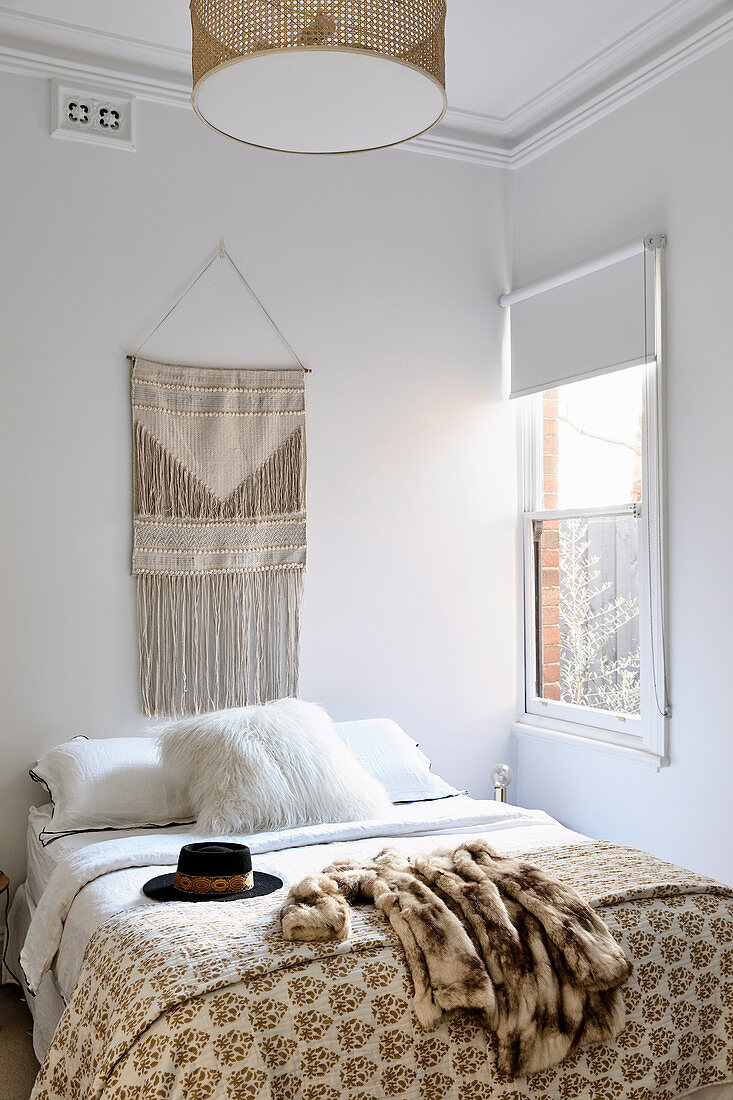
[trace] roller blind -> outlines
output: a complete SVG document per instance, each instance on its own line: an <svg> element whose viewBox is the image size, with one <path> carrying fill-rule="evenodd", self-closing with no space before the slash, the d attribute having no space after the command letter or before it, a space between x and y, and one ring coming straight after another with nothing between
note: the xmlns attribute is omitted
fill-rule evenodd
<svg viewBox="0 0 733 1100"><path fill-rule="evenodd" d="M543 391L573 381L640 363L654 356L654 256L640 241L608 256L621 255L619 259L609 263L604 257L572 271L506 296L501 303L511 305L511 398ZM644 295L646 273L646 310ZM602 265L593 270L594 263Z"/></svg>

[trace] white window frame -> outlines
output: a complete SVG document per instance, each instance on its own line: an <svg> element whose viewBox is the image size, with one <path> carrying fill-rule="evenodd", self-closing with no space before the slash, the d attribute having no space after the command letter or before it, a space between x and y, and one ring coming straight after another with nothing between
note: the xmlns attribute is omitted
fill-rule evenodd
<svg viewBox="0 0 733 1100"><path fill-rule="evenodd" d="M520 401L520 542L524 640L518 725L513 728L516 734L608 749L656 767L668 764L668 727L664 681L663 624L664 617L663 506L663 409L660 271L658 261L655 313L655 358L643 366L642 471L642 503L599 508L542 511L541 393ZM533 690L537 663L535 617L535 570L532 540L534 520L579 516L633 514L639 524L639 622L641 665L641 717L621 716L605 711L538 698Z"/></svg>

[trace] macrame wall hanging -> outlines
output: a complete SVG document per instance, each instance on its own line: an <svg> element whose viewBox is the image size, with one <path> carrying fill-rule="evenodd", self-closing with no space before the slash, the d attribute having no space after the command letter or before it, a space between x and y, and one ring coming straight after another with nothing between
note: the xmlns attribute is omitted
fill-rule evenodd
<svg viewBox="0 0 733 1100"><path fill-rule="evenodd" d="M145 341L144 345L217 258L228 260L297 363L297 369L224 369L162 364L132 355L133 487L133 573L137 578L141 698L145 715L178 716L255 703L298 694L299 622L306 549L305 477L305 368L221 243L218 251Z"/></svg>

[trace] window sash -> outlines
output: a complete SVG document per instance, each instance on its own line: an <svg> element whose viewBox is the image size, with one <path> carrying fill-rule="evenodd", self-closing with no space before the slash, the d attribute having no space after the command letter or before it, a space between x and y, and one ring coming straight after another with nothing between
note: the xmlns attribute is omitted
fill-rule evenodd
<svg viewBox="0 0 733 1100"><path fill-rule="evenodd" d="M541 661L538 624L541 587L536 558L535 522L540 521L552 521L571 518L614 518L620 516L630 516L640 522L642 512L640 504L631 503L623 505L581 509L547 510L524 513L525 611L525 707L526 713L590 727L594 730L614 734L622 743L639 747L642 738L643 701L642 716L623 715L599 708L546 699L537 693ZM639 612L640 624L643 618L642 593L643 583L640 560L639 595Z"/></svg>

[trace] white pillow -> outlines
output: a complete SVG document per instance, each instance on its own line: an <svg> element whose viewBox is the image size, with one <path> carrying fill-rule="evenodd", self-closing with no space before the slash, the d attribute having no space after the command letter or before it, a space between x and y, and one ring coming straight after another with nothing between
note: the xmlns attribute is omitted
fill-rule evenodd
<svg viewBox="0 0 733 1100"><path fill-rule="evenodd" d="M200 832L210 835L239 835L311 824L383 818L392 808L385 789L365 771L337 733L329 716L320 708L291 698L267 704L221 711L173 722L160 733L161 757L166 767L178 770L191 794Z"/></svg>
<svg viewBox="0 0 733 1100"><path fill-rule="evenodd" d="M54 805L50 825L41 832L40 839L47 842L59 836L75 832L160 826L191 823L194 818L190 799L185 789L176 779L175 775L161 766L157 740L149 737L90 739L80 736L52 749L41 758L30 772L31 777L45 786Z"/></svg>
<svg viewBox="0 0 733 1100"><path fill-rule="evenodd" d="M384 786L393 803L440 799L462 793L441 778L430 771L430 760L419 749L416 742L409 738L397 723L389 719L369 719L336 723L336 729L344 742L352 751L362 766Z"/></svg>

